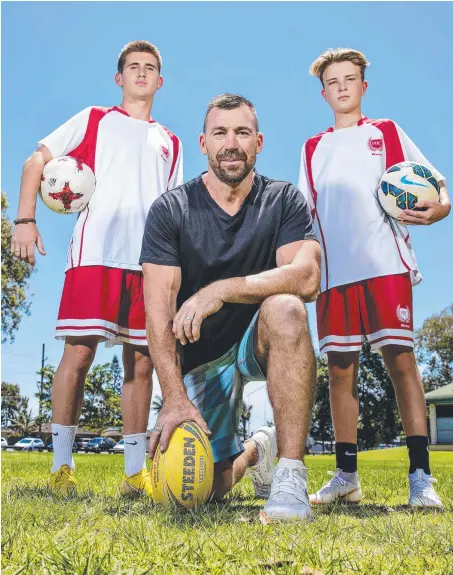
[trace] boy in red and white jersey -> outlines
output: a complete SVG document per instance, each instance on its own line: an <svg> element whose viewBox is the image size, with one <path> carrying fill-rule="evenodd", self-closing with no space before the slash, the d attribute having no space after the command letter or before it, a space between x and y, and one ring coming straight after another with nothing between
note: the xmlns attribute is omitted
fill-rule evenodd
<svg viewBox="0 0 453 575"><path fill-rule="evenodd" d="M334 112L335 126L306 141L302 150L299 186L308 200L323 253L323 267L320 296L317 301L317 317L320 352L328 355L331 409L336 441L337 470L332 479L309 499L314 503L328 503L336 499L358 502L362 498L357 470L357 427L359 408L357 393L357 377L360 351L366 339L374 350L380 349L395 390L409 450L410 505L419 506L441 506L441 501L432 486L433 479L430 470L424 394L413 351L412 285L422 281L410 242L407 224L428 225L445 218L451 209L444 178L428 161L399 126L391 120L371 120L361 114L361 100L368 87L365 77L366 59L362 53L351 49L326 50L312 65L310 72L321 80L323 96ZM440 202L419 202L416 207L426 209L422 211L405 211L399 223L386 216L375 197L375 190L384 171L391 166L406 160L416 161L430 168L440 183Z"/></svg>
<svg viewBox="0 0 453 575"><path fill-rule="evenodd" d="M54 458L50 488L64 494L75 491L74 463L72 457L72 447L82 404L85 377L94 359L98 342L105 341L106 345L123 344L124 382L122 396L125 454L125 476L122 487L125 492L144 492L151 496L151 482L145 466L146 434L152 389L152 366L147 345L143 291L143 279L139 259L146 216L152 203L160 194L183 183L182 174L182 148L179 139L150 116L155 93L162 87L161 67L162 61L158 48L146 41L135 41L126 45L120 53L115 81L122 90L122 102L119 106L86 108L39 142L39 147L25 163L22 179L17 223L12 240L12 252L34 265L34 245L45 256L43 244L34 219L37 195L44 166L53 158L68 155L80 159L92 168L96 178L96 189L88 205L77 220L68 251L65 282L57 321L56 337L65 341L64 354L53 381L52 396L52 425Z"/></svg>

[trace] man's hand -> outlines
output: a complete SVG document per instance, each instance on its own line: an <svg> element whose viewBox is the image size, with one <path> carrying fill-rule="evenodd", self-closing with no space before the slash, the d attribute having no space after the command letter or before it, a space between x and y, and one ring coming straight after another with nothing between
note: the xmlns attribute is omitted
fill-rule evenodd
<svg viewBox="0 0 453 575"><path fill-rule="evenodd" d="M200 338L200 333L201 325L204 319L218 311L223 306L224 302L221 296L221 283L220 281L203 288L186 301L184 303L174 318L173 323L173 333L182 345L186 345L189 340L191 344L195 342Z"/></svg>
<svg viewBox="0 0 453 575"><path fill-rule="evenodd" d="M399 221L404 224L421 225L430 225L439 221L448 216L451 208L449 204L442 204L441 202L429 201L420 201L415 204L415 208L426 208L426 211L403 210L403 214L399 219Z"/></svg>
<svg viewBox="0 0 453 575"><path fill-rule="evenodd" d="M199 411L186 396L179 396L175 398L166 398L161 409L156 423L155 430L151 434L149 446L149 456L152 460L160 439L160 448L163 453L167 449L172 432L182 423L186 421L193 421L208 435L212 435L207 425Z"/></svg>
<svg viewBox="0 0 453 575"><path fill-rule="evenodd" d="M38 250L41 255L46 255L43 244L42 239L37 227L34 223L28 223L24 224L17 224L12 235L11 248L13 255L20 259L24 260L34 266L35 260L34 248L36 244Z"/></svg>

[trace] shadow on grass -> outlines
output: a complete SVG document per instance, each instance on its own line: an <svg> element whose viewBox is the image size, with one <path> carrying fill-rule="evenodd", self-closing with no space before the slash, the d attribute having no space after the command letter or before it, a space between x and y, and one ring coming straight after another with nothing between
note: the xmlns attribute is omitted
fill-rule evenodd
<svg viewBox="0 0 453 575"><path fill-rule="evenodd" d="M396 506L373 504L357 504L335 503L335 504L324 506L312 506L316 516L331 515L342 515L359 518L368 518L378 516L387 516L395 513L416 514L424 514L431 515L445 512L441 509L437 508L415 508L409 505L394 505Z"/></svg>
<svg viewBox="0 0 453 575"><path fill-rule="evenodd" d="M24 498L33 499L31 498L51 500L60 502L65 501L77 501L84 502L91 501L97 497L92 492L85 492L76 495L66 496L59 495L51 492L47 486L15 486L9 490L9 496L12 497Z"/></svg>
<svg viewBox="0 0 453 575"><path fill-rule="evenodd" d="M164 507L149 500L144 497L134 498L121 497L103 506L103 512L111 516L121 517L138 515L152 519L156 519L161 522L181 528L194 527L204 527L222 524L232 524L240 522L252 523L258 520L263 503L256 503L252 500L234 497L228 498L221 502L211 502L195 510L189 510L172 507ZM244 505L247 501L251 502Z"/></svg>

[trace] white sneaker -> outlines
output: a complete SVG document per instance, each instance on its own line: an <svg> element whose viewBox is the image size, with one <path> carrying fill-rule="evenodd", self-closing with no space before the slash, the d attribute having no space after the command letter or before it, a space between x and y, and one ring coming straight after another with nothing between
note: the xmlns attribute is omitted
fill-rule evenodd
<svg viewBox="0 0 453 575"><path fill-rule="evenodd" d="M359 503L362 497L360 484L357 472L353 473L346 473L337 468L335 472L331 471L327 473L333 477L317 492L309 496L310 503L317 504L328 504L338 500L351 503Z"/></svg>
<svg viewBox="0 0 453 575"><path fill-rule="evenodd" d="M410 488L410 492L409 505L415 507L435 507L442 508L443 506L442 502L435 490L432 484L438 481L431 475L426 474L422 469L416 469L415 473L409 474Z"/></svg>
<svg viewBox="0 0 453 575"><path fill-rule="evenodd" d="M252 437L247 441L254 441L257 446L261 461L254 466L247 469L247 475L251 477L255 492L256 497L266 499L269 497L275 468L274 462L277 454L277 449L276 428L264 426L258 429Z"/></svg>
<svg viewBox="0 0 453 575"><path fill-rule="evenodd" d="M287 521L294 520L311 520L312 518L307 489L307 469L301 461L286 459L282 458L276 467L272 484L270 496L259 516L263 524L273 520Z"/></svg>

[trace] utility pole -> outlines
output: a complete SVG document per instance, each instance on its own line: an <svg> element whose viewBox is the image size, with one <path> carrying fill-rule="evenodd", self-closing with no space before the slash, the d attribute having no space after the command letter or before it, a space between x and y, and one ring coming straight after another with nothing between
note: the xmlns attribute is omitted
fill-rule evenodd
<svg viewBox="0 0 453 575"><path fill-rule="evenodd" d="M42 347L42 351L41 372L41 377L39 393L39 434L41 437L42 429L42 418L41 420L42 412L42 393L44 376L45 354L45 345L43 342Z"/></svg>

